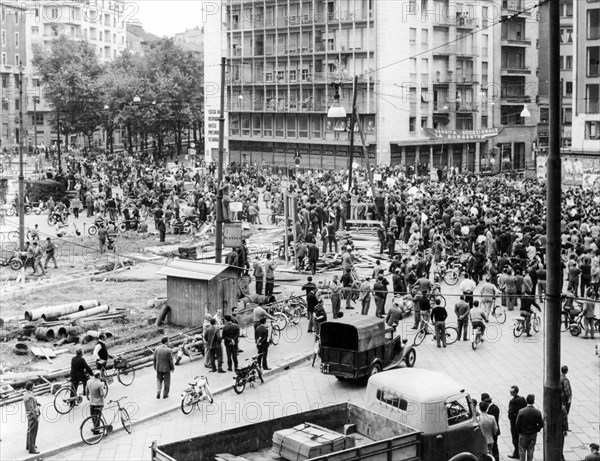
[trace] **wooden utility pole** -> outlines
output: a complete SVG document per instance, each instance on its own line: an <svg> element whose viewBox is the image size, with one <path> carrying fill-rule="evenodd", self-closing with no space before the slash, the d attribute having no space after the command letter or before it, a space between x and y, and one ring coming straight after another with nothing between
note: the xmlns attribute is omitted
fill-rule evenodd
<svg viewBox="0 0 600 461"><path fill-rule="evenodd" d="M222 263L223 235L223 191L222 187L223 175L225 123L225 80L226 58L223 56L221 63L221 83L220 106L219 129L218 166L217 164L217 189L216 206L215 259L216 263Z"/></svg>

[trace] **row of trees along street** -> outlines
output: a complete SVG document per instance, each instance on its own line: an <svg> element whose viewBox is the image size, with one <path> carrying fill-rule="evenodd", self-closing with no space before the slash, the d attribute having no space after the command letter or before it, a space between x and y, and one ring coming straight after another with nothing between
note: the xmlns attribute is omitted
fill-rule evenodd
<svg viewBox="0 0 600 461"><path fill-rule="evenodd" d="M54 109L53 124L59 123L61 139L69 139L69 135L83 135L91 147L93 133L100 129L106 130L107 150L113 151L114 132L119 129L124 130L127 147L131 152L134 139L140 139L140 148L145 149L153 148L155 162L162 156L166 139L173 140L180 155L183 135L189 131L201 149L203 96L203 63L194 55L179 48L172 39L164 38L150 45L143 55L134 55L127 51L113 61L101 64L94 46L88 42L62 36L46 45L36 44L33 48L33 63L36 73L41 79L44 97Z"/></svg>

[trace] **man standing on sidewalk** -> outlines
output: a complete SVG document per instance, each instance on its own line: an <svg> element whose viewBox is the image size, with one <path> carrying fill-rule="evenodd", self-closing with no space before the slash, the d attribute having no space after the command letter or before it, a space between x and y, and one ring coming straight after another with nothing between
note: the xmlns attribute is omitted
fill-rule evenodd
<svg viewBox="0 0 600 461"><path fill-rule="evenodd" d="M232 317L226 314L224 318L226 323L223 329L222 334L225 345L227 360L228 371L232 371L232 364L235 371L238 369L238 359L237 359L240 330L238 324L234 323Z"/></svg>
<svg viewBox="0 0 600 461"><path fill-rule="evenodd" d="M512 385L510 390L510 394L512 397L508 405L508 417L510 424L512 440L514 448L513 454L507 456L510 458L517 459L519 458L519 435L516 428L516 421L519 411L527 406L525 399L517 394L520 392L518 386Z"/></svg>
<svg viewBox="0 0 600 461"><path fill-rule="evenodd" d="M90 402L90 414L93 416L97 416L94 420L94 433L97 433L96 429L100 423L100 418L104 404L104 383L100 379L100 370L95 370L92 378L88 384L86 394L87 397Z"/></svg>
<svg viewBox="0 0 600 461"><path fill-rule="evenodd" d="M561 375L560 379L561 389L561 397L562 403L566 409L567 415L569 414L572 400L572 389L570 384L570 380L567 378L568 368L565 364L561 368Z"/></svg>
<svg viewBox="0 0 600 461"><path fill-rule="evenodd" d="M216 326L216 319L212 318L210 321L210 325L204 333L205 347L208 348L209 356L209 361L212 372L225 373L222 367L223 363L222 350L221 342L222 338L220 329Z"/></svg>
<svg viewBox="0 0 600 461"><path fill-rule="evenodd" d="M256 329L255 336L258 354L262 355L258 358L259 364L263 370L269 370L267 359L268 355L269 341L269 329L266 325L266 317L260 318L260 323Z"/></svg>
<svg viewBox="0 0 600 461"><path fill-rule="evenodd" d="M432 309L431 316L434 323L435 331L435 336L438 348L441 348L440 341L446 348L446 336L445 321L448 315L446 310L441 304L441 300L436 298L435 303L435 307Z"/></svg>
<svg viewBox="0 0 600 461"><path fill-rule="evenodd" d="M39 424L40 409L39 411L40 406L33 392L34 384L32 381L28 381L25 386L26 391L23 395L23 401L28 423L27 431L26 450L31 454L38 454L41 453L37 450L36 441Z"/></svg>
<svg viewBox="0 0 600 461"><path fill-rule="evenodd" d="M375 299L376 309L375 315L380 318L384 318L386 314L385 311L385 304L387 293L387 289L383 282L384 277L381 275L379 275L374 285L373 290Z"/></svg>
<svg viewBox="0 0 600 461"><path fill-rule="evenodd" d="M269 296L273 295L274 283L274 271L278 265L271 260L271 254L267 253L265 265L265 282L266 280L265 289L265 296Z"/></svg>
<svg viewBox="0 0 600 461"><path fill-rule="evenodd" d="M341 308L341 285L338 279L338 275L334 275L332 280L329 284L330 296L332 311L333 318L336 318Z"/></svg>
<svg viewBox="0 0 600 461"><path fill-rule="evenodd" d="M499 420L500 414L500 409L492 400L488 393L481 393L481 401L487 403L488 405L487 413L495 419L498 430L493 437L493 444L491 452L495 460L500 461L498 443L498 438L501 433L500 428Z"/></svg>
<svg viewBox="0 0 600 461"><path fill-rule="evenodd" d="M157 393L156 398L160 400L161 388L162 390L164 399L168 398L170 388L171 374L174 370L173 355L172 351L168 344L168 337L163 337L160 346L156 348L154 355L154 368L157 373ZM163 382L164 384L164 390L163 387Z"/></svg>
<svg viewBox="0 0 600 461"><path fill-rule="evenodd" d="M468 321L470 308L466 301L464 300L464 296L461 295L459 302L455 306L455 313L457 317L458 341L460 341L462 335L463 341L467 341L468 329Z"/></svg>
<svg viewBox="0 0 600 461"><path fill-rule="evenodd" d="M56 248L55 244L52 242L50 237L46 238L47 243L45 248L46 256L44 266L44 270L47 270L48 262L51 260L54 264L54 268L57 269L57 264L55 256L55 252Z"/></svg>
<svg viewBox="0 0 600 461"><path fill-rule="evenodd" d="M362 305L361 314L363 315L367 315L370 308L371 294L372 293L370 281L370 277L367 276L361 284L359 289L360 293L361 307Z"/></svg>
<svg viewBox="0 0 600 461"><path fill-rule="evenodd" d="M262 263L259 256L257 256L253 264L253 269L254 273L253 274L255 278L255 288L256 294L261 295L263 294L263 286L264 272Z"/></svg>
<svg viewBox="0 0 600 461"><path fill-rule="evenodd" d="M319 257L319 248L314 242L310 242L307 246L308 266L309 271L314 275L316 271L316 267Z"/></svg>
<svg viewBox="0 0 600 461"><path fill-rule="evenodd" d="M544 424L541 412L534 407L535 399L535 394L529 394L526 399L527 406L519 411L516 421L516 428L519 435L519 457L520 461L532 461L534 453L537 435L543 428Z"/></svg>

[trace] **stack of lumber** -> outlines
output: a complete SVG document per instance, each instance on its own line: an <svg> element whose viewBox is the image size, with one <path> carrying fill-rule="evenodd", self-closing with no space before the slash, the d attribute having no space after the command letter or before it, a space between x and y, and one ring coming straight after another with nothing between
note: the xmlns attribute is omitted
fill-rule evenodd
<svg viewBox="0 0 600 461"><path fill-rule="evenodd" d="M320 426L309 423L305 423L292 428L278 431L273 434L273 451L279 456L289 461L301 461L306 460L347 449L355 446L354 438L339 433Z"/></svg>

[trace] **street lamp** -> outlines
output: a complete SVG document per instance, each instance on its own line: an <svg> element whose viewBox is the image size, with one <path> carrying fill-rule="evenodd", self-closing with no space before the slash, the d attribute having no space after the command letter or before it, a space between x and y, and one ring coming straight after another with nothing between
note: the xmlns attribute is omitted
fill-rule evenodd
<svg viewBox="0 0 600 461"><path fill-rule="evenodd" d="M330 84L335 88L334 101L333 105L329 109L327 115L328 118L346 118L347 114L345 108L341 105L340 100L340 96L339 91L341 84L337 83Z"/></svg>
<svg viewBox="0 0 600 461"><path fill-rule="evenodd" d="M528 105L524 105L523 109L520 114L520 117L525 118L530 118L531 116L531 114L527 106Z"/></svg>

